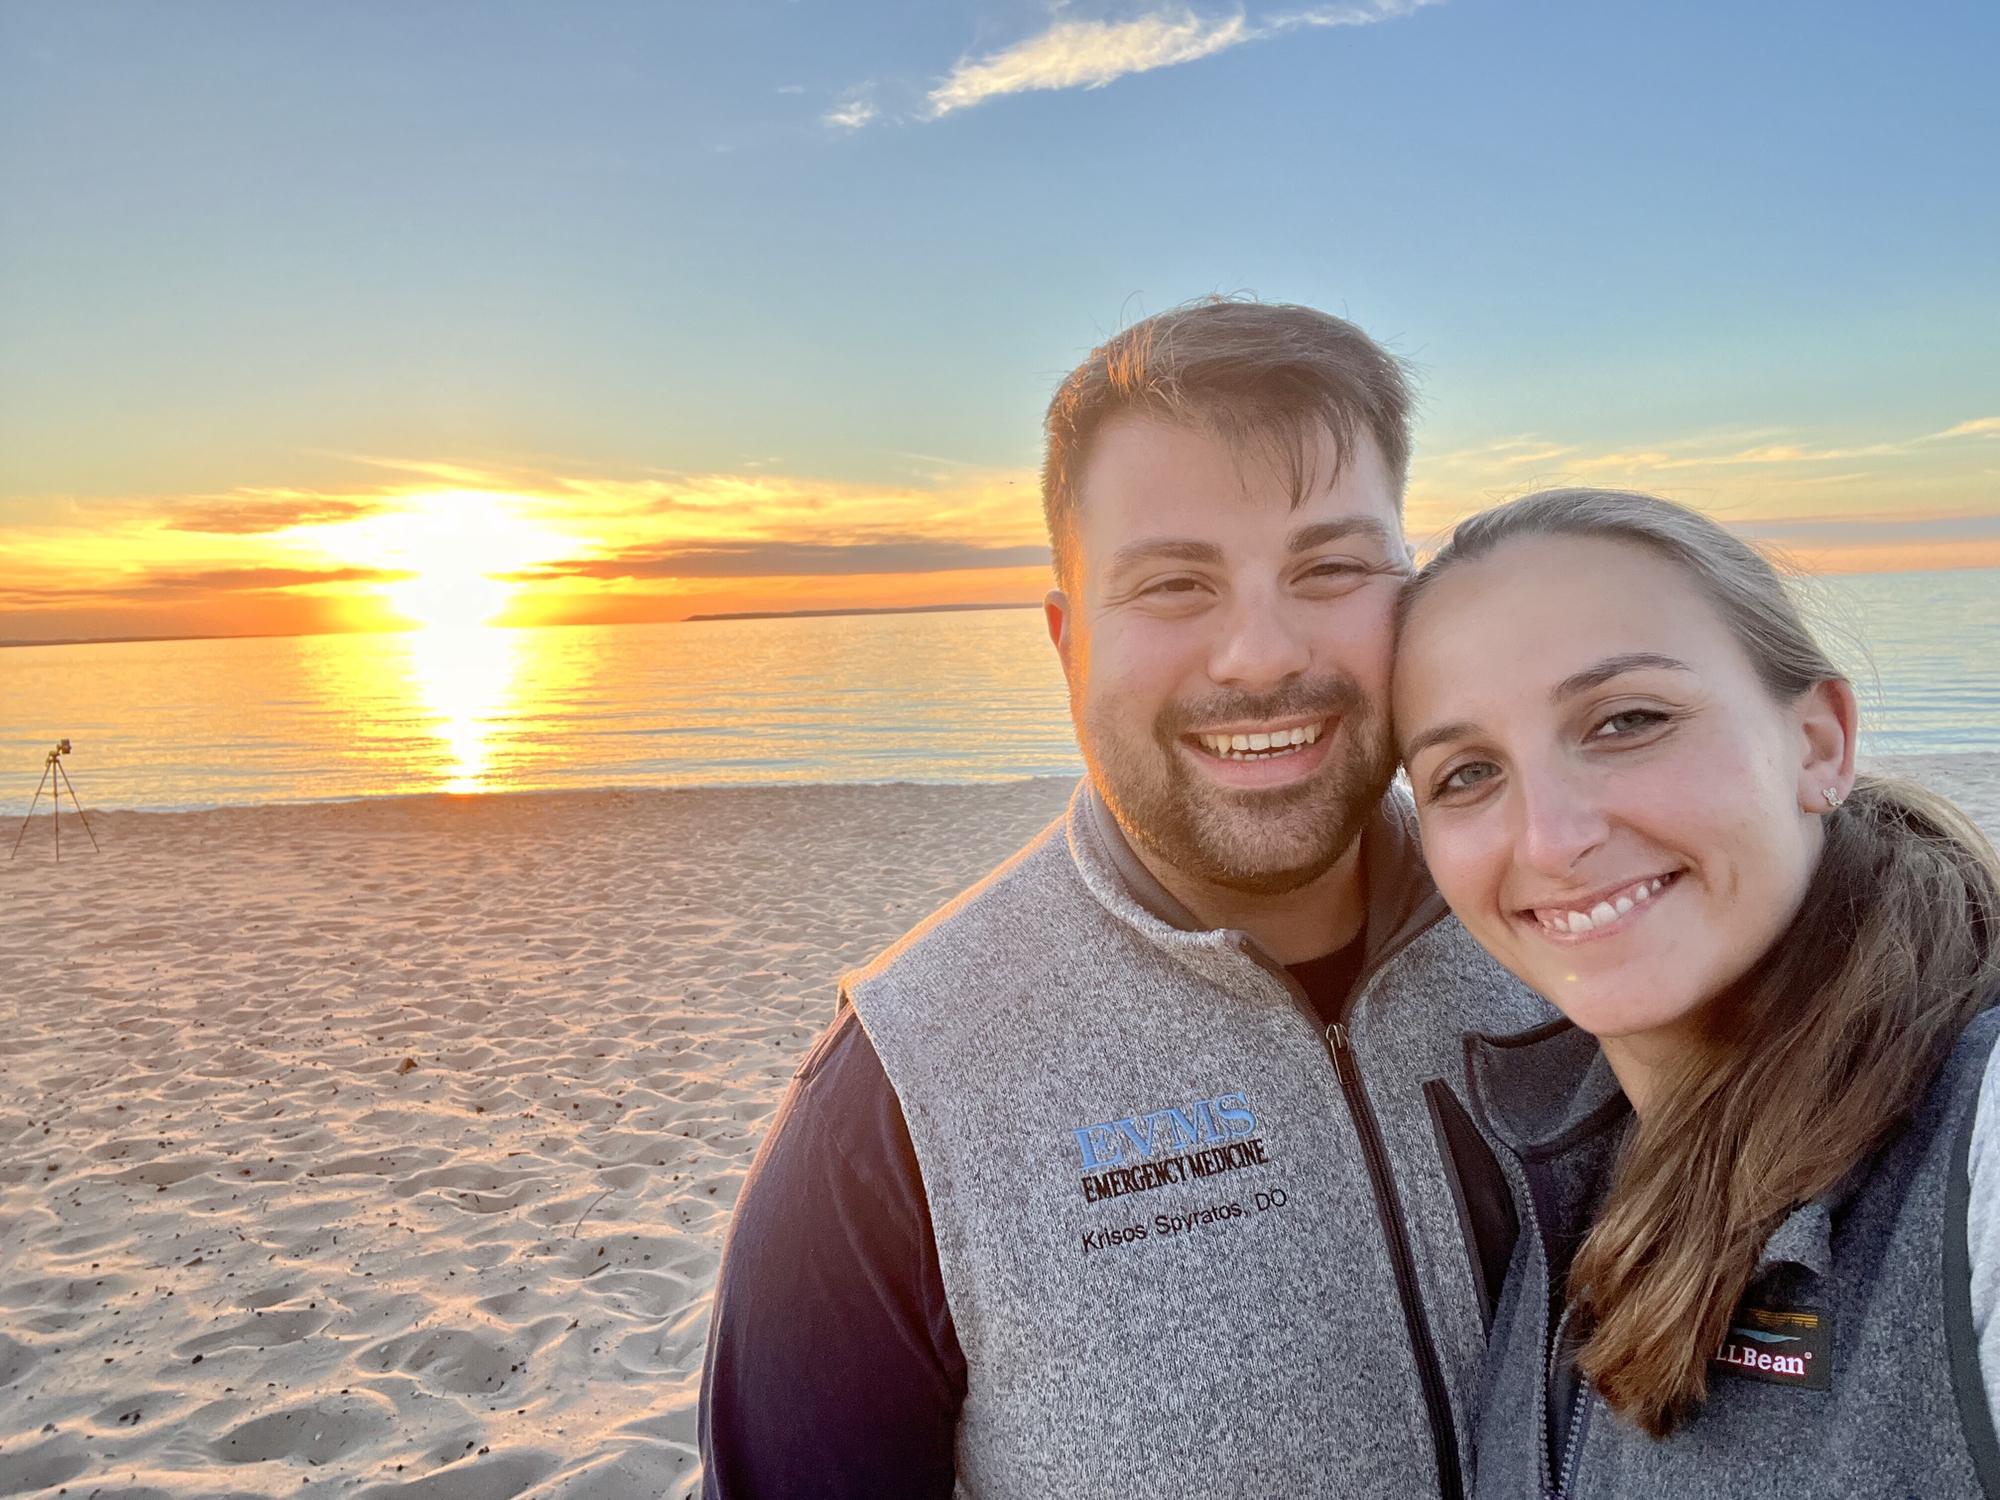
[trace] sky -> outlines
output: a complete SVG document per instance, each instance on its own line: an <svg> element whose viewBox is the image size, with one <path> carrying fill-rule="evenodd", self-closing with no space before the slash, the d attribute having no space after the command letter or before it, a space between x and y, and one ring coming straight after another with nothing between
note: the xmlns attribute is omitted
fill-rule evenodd
<svg viewBox="0 0 2000 1500"><path fill-rule="evenodd" d="M1481 507L1550 482L1629 484L1690 501L1806 565L1835 572L2000 565L2000 110L1991 81L2000 17L1992 5L1436 0L1199 4L929 0L610 3L0 0L0 640L367 629L427 624L664 620L715 611L1035 600L1050 582L1036 487L1042 410L1060 377L1102 338L1144 316L1213 292L1309 303L1353 319L1413 365L1423 398L1407 514L1419 540Z"/></svg>

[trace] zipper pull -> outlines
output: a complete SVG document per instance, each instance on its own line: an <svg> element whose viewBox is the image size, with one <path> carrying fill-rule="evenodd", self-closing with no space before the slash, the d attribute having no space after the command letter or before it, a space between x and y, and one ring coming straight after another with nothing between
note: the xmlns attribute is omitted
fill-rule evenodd
<svg viewBox="0 0 2000 1500"><path fill-rule="evenodd" d="M1343 1023L1333 1022L1324 1029L1338 1077L1345 1083L1350 1081L1353 1068L1351 1046L1347 1030Z"/></svg>

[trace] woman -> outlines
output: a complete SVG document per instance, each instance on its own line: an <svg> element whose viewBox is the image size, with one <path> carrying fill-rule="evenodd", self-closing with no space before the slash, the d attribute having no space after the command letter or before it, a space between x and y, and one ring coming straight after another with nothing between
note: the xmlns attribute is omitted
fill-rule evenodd
<svg viewBox="0 0 2000 1500"><path fill-rule="evenodd" d="M1982 1318L2000 1257L1967 1256L1965 1153L2000 1015L1987 1012L2000 967L2000 864L1980 833L1950 805L1918 788L1855 775L1856 700L1761 556L1697 513L1644 495L1571 489L1541 493L1467 521L1410 586L1400 617L1395 719L1437 885L1475 938L1569 1018L1525 1037L1469 1043L1469 1083L1519 1199L1522 1230L1493 1329L1477 1474L1479 1496L1938 1496L2000 1494L2000 1461L1979 1368L1971 1285L1983 1272ZM1984 1130L1996 1148L1979 1193L2000 1194L2000 1070Z"/></svg>

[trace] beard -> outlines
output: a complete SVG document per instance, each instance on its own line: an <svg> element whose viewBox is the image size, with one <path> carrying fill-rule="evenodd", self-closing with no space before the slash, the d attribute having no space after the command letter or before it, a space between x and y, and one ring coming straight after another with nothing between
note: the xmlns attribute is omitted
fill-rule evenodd
<svg viewBox="0 0 2000 1500"><path fill-rule="evenodd" d="M1263 695L1223 694L1166 707L1145 732L1116 716L1115 705L1095 715L1073 703L1080 747L1093 780L1128 837L1169 866L1212 885L1249 895L1276 896L1304 887L1334 867L1351 846L1389 787L1397 763L1386 720L1351 677L1339 673ZM1266 721L1331 718L1334 742L1321 766L1306 779L1284 787L1232 789L1215 784L1190 765L1182 736L1205 724Z"/></svg>

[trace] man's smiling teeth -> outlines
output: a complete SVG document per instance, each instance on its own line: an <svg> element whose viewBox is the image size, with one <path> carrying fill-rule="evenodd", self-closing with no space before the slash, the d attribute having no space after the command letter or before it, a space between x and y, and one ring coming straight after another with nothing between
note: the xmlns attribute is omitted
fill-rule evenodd
<svg viewBox="0 0 2000 1500"><path fill-rule="evenodd" d="M1614 922L1656 895L1669 884L1673 876L1664 876L1636 883L1597 903L1587 910L1556 908L1533 908L1533 914L1545 931L1561 934L1582 934Z"/></svg>
<svg viewBox="0 0 2000 1500"><path fill-rule="evenodd" d="M1236 760L1260 760L1295 752L1300 747L1314 743L1322 733L1323 723L1280 730L1242 734L1200 734L1194 737L1204 748L1218 757Z"/></svg>

